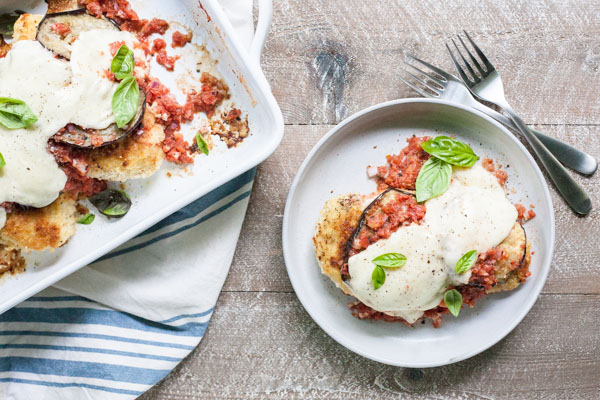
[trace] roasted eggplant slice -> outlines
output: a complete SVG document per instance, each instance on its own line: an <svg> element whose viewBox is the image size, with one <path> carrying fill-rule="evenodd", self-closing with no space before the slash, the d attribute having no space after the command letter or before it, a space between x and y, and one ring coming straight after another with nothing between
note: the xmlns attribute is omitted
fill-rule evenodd
<svg viewBox="0 0 600 400"><path fill-rule="evenodd" d="M352 255L361 250L361 249L357 242L360 233L365 229L369 230L371 229L365 221L376 213L381 212L381 208L390 202L394 202L398 201L398 195L404 195L400 202L410 201L406 196L416 198L415 192L407 190L389 187L374 198L368 206L363 210L357 226L347 242L345 248L345 255L344 262L347 263L347 261ZM345 267L342 270L342 280L348 280L349 276Z"/></svg>
<svg viewBox="0 0 600 400"><path fill-rule="evenodd" d="M49 14L43 18L38 27L36 38L45 48L66 59L70 59L71 53L71 45L78 37L83 32L98 29L103 29L120 30L119 25L114 21L104 17L97 18L89 14L83 7L82 9Z"/></svg>
<svg viewBox="0 0 600 400"><path fill-rule="evenodd" d="M525 230L521 223L517 222L508 236L498 247L502 250L505 257L497 261L494 273L499 282L487 293L504 291L513 289L520 285L521 281L528 276L528 270L531 259L530 244L527 239Z"/></svg>
<svg viewBox="0 0 600 400"><path fill-rule="evenodd" d="M55 141L69 144L74 146L88 148L97 148L114 142L127 136L135 130L142 122L145 109L146 99L145 92L140 87L140 94L138 104L138 112L129 124L119 129L116 124L112 124L105 128L100 130L94 129L85 129L79 126L72 124L67 125L64 129L53 136Z"/></svg>

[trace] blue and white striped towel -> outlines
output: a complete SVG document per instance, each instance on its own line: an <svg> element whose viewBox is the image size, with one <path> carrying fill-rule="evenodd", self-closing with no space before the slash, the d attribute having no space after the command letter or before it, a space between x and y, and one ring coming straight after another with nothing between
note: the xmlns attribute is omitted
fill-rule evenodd
<svg viewBox="0 0 600 400"><path fill-rule="evenodd" d="M229 269L247 206L255 171L251 170L241 175L167 218L97 262L83 269L0 316L0 399L22 400L135 399L164 377L198 345L210 320L216 301ZM221 0L243 42L252 37L252 2L248 0Z"/></svg>

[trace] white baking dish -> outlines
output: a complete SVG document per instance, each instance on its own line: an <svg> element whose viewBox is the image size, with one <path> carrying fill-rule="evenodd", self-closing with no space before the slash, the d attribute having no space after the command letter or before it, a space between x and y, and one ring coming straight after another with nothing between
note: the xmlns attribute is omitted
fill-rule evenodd
<svg viewBox="0 0 600 400"><path fill-rule="evenodd" d="M269 28L272 12L271 0L259 0L260 13L255 38L248 53L236 41L234 30L220 6L216 0L181 0L177 1L149 0L134 0L130 3L142 18L158 17L166 20L179 22L194 30L194 42L204 43L214 58L218 60L218 70L228 83L236 105L248 114L251 134L243 143L232 149L219 148L206 157L196 157L196 163L186 172L176 166L164 164L160 171L148 179L127 182L127 191L131 196L134 204L129 213L122 219L109 221L103 217L99 217L89 226L78 225L78 231L65 246L55 251L27 255L28 265L26 272L20 275L4 277L0 283L0 313L19 303L112 250L172 213L260 163L275 150L283 137L283 120L281 112L271 93L269 85L259 65L259 56ZM45 6L42 0L1 1L0 12L12 11L17 8L44 14ZM172 177L166 176L170 170Z"/></svg>

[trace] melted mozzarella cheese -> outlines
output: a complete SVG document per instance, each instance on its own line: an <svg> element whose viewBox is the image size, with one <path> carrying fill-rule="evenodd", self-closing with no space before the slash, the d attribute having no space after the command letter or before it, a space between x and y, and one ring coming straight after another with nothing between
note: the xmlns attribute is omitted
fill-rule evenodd
<svg viewBox="0 0 600 400"><path fill-rule="evenodd" d="M423 310L432 308L440 304L439 295L443 293L447 285L447 276L445 264L439 253L436 237L423 225L414 224L399 229L387 239L376 242L363 251L349 259L349 271L351 279L349 284L355 296L365 304L377 310L388 314L400 316L410 322L420 318ZM405 255L407 259L406 263L402 268L396 269L384 268L386 275L385 283L376 291L370 278L374 268L372 260L379 255L391 252L396 252Z"/></svg>
<svg viewBox="0 0 600 400"><path fill-rule="evenodd" d="M454 168L450 187L443 195L426 201L426 214L422 223L401 227L388 238L380 240L348 260L350 278L348 286L355 297L372 308L390 315L399 316L412 323L422 316L424 311L439 305L448 286L468 283L471 271L459 275L455 274L455 265L459 258L468 251L484 252L498 245L508 236L517 218L517 211L507 198L503 189L494 176L478 163L470 168ZM382 254L395 252L405 255L408 261L401 269L386 268L386 282L378 289L374 291L371 277L374 267L372 259Z"/></svg>
<svg viewBox="0 0 600 400"><path fill-rule="evenodd" d="M56 58L37 41L16 41L5 58L0 59L0 97L9 97L24 101L38 118L38 122L25 129L9 130L0 125L0 150L7 164L0 170L0 202L15 202L26 206L43 207L53 202L64 188L67 178L47 149L48 139L69 123L74 123L84 128L100 129L105 128L115 121L112 109L112 96L118 84L108 79L105 72L110 69L113 56L110 51L110 43L122 41L130 48L134 48L134 36L128 32L119 32L111 30L92 30L81 34L79 38L72 46L71 62ZM6 211L0 206L0 229L5 225ZM141 57L138 50L135 57Z"/></svg>
<svg viewBox="0 0 600 400"><path fill-rule="evenodd" d="M0 125L0 150L7 164L0 171L0 203L7 201L35 207L43 207L54 201L66 183L66 177L46 148L49 138L69 122L71 111L78 99L73 97L70 89L71 73L67 63L56 58L36 41L21 41L15 43L5 58L0 59L0 96L15 98L24 101L38 118L38 122L26 129L9 130Z"/></svg>
<svg viewBox="0 0 600 400"><path fill-rule="evenodd" d="M471 272L458 275L454 274L456 262L468 251L475 250L479 253L484 252L498 245L508 236L517 218L517 211L513 204L508 200L504 191L498 182L495 176L486 170L479 163L470 168L454 167L452 181L449 188L443 195L426 202L426 213L425 222L440 240L441 248L441 254L452 276L453 283L464 284L468 282Z"/></svg>
<svg viewBox="0 0 600 400"><path fill-rule="evenodd" d="M134 49L134 37L131 33L124 31L103 30L97 29L81 33L78 39L72 46L72 50L70 64L73 76L73 90L80 92L81 99L71 120L75 124L87 128L100 129L105 128L115 122L112 106L112 97L117 87L116 83L106 78L106 74L110 69L113 56L110 51L110 44L116 42L124 42L128 48Z"/></svg>

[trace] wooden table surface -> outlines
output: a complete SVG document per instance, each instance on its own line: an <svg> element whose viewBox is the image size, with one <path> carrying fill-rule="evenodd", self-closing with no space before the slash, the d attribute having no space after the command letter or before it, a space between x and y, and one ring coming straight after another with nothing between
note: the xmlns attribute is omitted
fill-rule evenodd
<svg viewBox="0 0 600 400"><path fill-rule="evenodd" d="M600 218L597 210L585 218L576 217L552 188L556 219L556 249L550 275L540 298L524 321L502 341L478 356L450 366L428 369L408 369L385 366L356 355L330 339L309 317L295 295L285 270L281 241L282 215L289 186L302 160L317 140L342 119L368 106L387 100L416 96L398 80L403 53L410 52L452 71L443 42L465 28L488 54L501 73L509 100L527 123L548 134L600 156L600 0L483 0L457 1L423 0L275 0L273 26L261 62L286 121L285 137L279 149L260 166L233 264L206 335L197 349L169 376L144 396L142 400L226 398L326 398L349 399L425 398L474 399L600 399L600 245ZM594 177L575 176L588 191L596 208L600 207L600 171Z"/></svg>

